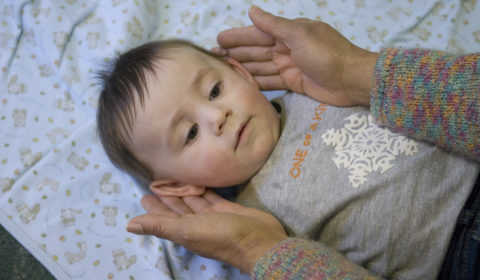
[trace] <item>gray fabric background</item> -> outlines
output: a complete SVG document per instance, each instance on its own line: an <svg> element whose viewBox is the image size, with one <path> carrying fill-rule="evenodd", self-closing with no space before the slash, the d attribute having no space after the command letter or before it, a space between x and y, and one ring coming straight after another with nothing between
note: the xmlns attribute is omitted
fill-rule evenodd
<svg viewBox="0 0 480 280"><path fill-rule="evenodd" d="M17 280L23 279L27 280L51 280L55 279L43 265L39 262L0 225L0 279Z"/></svg>

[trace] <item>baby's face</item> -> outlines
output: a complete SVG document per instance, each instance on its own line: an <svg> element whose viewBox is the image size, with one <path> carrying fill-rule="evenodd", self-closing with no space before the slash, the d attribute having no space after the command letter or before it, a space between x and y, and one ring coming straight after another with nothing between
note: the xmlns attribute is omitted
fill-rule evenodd
<svg viewBox="0 0 480 280"><path fill-rule="evenodd" d="M143 110L137 103L136 119L133 126L132 151L144 162L153 169L156 179L170 179L183 183L212 187L224 187L243 183L253 176L265 163L272 151L279 137L279 116L271 104L259 90L257 85L251 76L238 62L232 61L230 66L197 50L187 47L172 50L171 59L164 59L159 62L160 68L155 75L147 75L146 89L148 93Z"/></svg>

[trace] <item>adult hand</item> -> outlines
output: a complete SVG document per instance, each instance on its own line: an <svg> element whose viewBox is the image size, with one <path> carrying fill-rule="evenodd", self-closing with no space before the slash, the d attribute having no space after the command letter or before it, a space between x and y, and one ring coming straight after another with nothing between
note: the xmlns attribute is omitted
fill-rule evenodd
<svg viewBox="0 0 480 280"><path fill-rule="evenodd" d="M267 90L278 89L290 89L299 93L304 93L318 101L337 106L369 105L370 101L369 96L376 62L378 54L367 51L352 44L332 27L325 23L302 18L292 20L272 15L254 6L249 9L249 14L254 26L231 29L218 34L217 39L221 48L213 48L213 52L230 56L243 64L254 76L261 89Z"/></svg>
<svg viewBox="0 0 480 280"><path fill-rule="evenodd" d="M232 264L244 272L250 273L258 259L277 243L287 238L285 231L279 222L270 214L251 208L247 208L235 203L229 202L209 189L201 196L193 196L180 198L176 197L158 197L151 195L147 195L142 198L142 205L149 214L136 217L129 221L126 230L137 234L152 235L173 241L200 255Z"/></svg>

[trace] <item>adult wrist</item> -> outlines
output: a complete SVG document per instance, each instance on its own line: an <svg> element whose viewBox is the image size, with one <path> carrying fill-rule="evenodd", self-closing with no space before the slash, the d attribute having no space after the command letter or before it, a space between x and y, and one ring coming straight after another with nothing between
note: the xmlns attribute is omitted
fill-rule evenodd
<svg viewBox="0 0 480 280"><path fill-rule="evenodd" d="M379 54L380 53L372 52L359 48L354 55L346 58L345 69L348 74L346 74L348 83L347 84L349 89L349 95L353 103L357 105L370 107L370 93L372 89L375 67Z"/></svg>
<svg viewBox="0 0 480 280"><path fill-rule="evenodd" d="M250 274L252 273L257 261L276 245L281 242L287 239L289 237L284 233L273 233L265 234L264 232L260 232L257 234L252 234L244 239L240 244L240 256L234 256L235 260L231 263L237 267L243 272Z"/></svg>

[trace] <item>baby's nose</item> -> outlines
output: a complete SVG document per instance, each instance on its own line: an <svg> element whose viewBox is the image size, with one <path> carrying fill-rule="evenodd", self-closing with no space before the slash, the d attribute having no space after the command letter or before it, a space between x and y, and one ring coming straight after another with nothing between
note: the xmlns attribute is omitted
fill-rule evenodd
<svg viewBox="0 0 480 280"><path fill-rule="evenodd" d="M216 135L220 135L223 133L224 127L227 122L228 118L232 115L232 111L228 109L217 109L219 110L215 110L215 112L212 116L212 128L215 134Z"/></svg>

